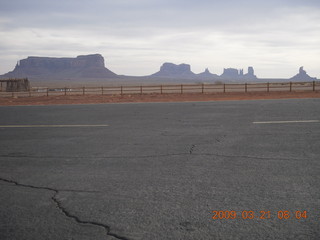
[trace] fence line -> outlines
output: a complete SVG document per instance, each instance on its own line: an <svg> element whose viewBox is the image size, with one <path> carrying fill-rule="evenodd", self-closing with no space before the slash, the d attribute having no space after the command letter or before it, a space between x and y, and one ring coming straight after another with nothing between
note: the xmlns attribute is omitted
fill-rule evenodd
<svg viewBox="0 0 320 240"><path fill-rule="evenodd" d="M38 87L32 88L28 91L20 92L7 92L0 89L0 97L20 97L43 96L68 95L114 95L137 94L148 94L152 93L161 94L167 94L174 93L178 94L197 93L226 93L241 92L245 93L254 92L265 92L286 91L290 92L295 91L316 91L320 90L320 81L315 81L311 82L293 82L263 83L223 84L183 84L161 85L150 85L128 86L115 86L87 87L69 88L65 87L61 88L56 88Z"/></svg>

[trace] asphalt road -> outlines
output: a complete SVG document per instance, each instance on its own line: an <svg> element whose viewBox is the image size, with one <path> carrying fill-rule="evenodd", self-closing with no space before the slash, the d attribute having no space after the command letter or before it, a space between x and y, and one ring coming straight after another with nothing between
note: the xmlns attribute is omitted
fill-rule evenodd
<svg viewBox="0 0 320 240"><path fill-rule="evenodd" d="M320 99L299 100L271 100L183 103L158 103L0 107L0 239L25 239L231 239L320 239L320 180Z"/></svg>

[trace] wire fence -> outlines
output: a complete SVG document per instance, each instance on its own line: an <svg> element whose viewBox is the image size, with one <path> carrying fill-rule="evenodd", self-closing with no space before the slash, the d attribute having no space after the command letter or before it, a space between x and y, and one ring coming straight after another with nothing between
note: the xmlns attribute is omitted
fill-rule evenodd
<svg viewBox="0 0 320 240"><path fill-rule="evenodd" d="M177 94L198 93L206 94L211 93L232 93L236 92L240 93L259 92L270 92L281 91L285 92L310 91L316 91L320 90L320 81L313 81L311 82L296 82L262 83L252 83L230 84L190 84L168 85L154 85L146 86L148 85L132 86L112 86L90 87L79 87L75 88L61 87L52 88L44 87L34 87L29 89L29 91L9 92L1 86L0 93L0 97L24 97L47 96L70 95L114 95L137 94L168 94L173 93Z"/></svg>

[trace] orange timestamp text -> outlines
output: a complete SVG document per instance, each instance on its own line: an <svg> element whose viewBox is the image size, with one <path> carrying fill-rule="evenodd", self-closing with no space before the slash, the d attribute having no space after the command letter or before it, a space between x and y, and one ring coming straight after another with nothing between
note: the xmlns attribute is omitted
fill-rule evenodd
<svg viewBox="0 0 320 240"><path fill-rule="evenodd" d="M282 210L273 212L269 211L246 211L248 210L240 211L221 211L215 210L213 211L212 212L212 219L216 220L227 219L266 219L277 218L282 220L283 219L291 219L289 218L298 219L307 219L308 216L307 211L292 211Z"/></svg>

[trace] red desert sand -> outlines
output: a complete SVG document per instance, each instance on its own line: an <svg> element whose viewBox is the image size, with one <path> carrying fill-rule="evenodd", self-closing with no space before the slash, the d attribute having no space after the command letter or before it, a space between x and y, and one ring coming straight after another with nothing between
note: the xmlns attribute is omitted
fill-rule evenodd
<svg viewBox="0 0 320 240"><path fill-rule="evenodd" d="M4 106L23 105L47 105L70 104L89 104L112 103L144 102L177 102L200 101L211 101L244 100L267 99L289 99L296 98L294 99L307 98L320 98L320 91L316 91L312 92L280 92L258 93L219 93L211 94L207 93L203 94L199 93L173 94L144 94L108 95L76 95L65 96L63 95L57 96L25 97L18 97L14 98L10 97L0 97L0 105Z"/></svg>

